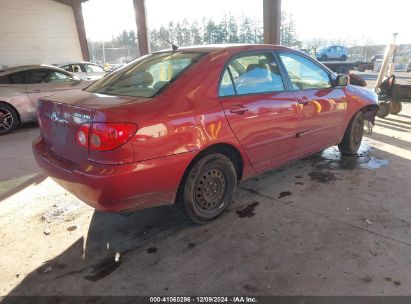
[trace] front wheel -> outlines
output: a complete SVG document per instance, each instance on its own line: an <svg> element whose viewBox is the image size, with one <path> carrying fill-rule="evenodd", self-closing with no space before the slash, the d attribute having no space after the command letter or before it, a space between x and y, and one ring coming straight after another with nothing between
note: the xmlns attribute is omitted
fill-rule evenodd
<svg viewBox="0 0 411 304"><path fill-rule="evenodd" d="M237 180L236 170L230 159L223 155L218 153L213 153L204 156L195 163L186 176L177 199L177 204L190 219L196 223L203 224L211 221L223 213L231 203L236 188Z"/></svg>
<svg viewBox="0 0 411 304"><path fill-rule="evenodd" d="M363 136L364 126L363 113L360 111L358 111L351 120L345 132L343 139L339 144L338 147L341 153L345 155L355 155L357 152L361 144Z"/></svg>

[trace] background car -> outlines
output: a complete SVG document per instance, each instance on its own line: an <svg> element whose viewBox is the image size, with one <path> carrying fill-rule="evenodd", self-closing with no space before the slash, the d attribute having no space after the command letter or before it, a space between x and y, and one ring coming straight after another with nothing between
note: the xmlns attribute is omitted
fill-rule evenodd
<svg viewBox="0 0 411 304"><path fill-rule="evenodd" d="M78 75L85 79L92 80L96 80L101 78L106 75L107 72L105 71L103 67L99 66L99 65L88 62L83 62L79 63L71 63L60 66L60 68Z"/></svg>
<svg viewBox="0 0 411 304"><path fill-rule="evenodd" d="M85 90L41 99L38 112L42 133L33 143L34 154L38 164L62 186L93 207L106 211L123 211L176 203L191 220L198 223L205 223L219 216L231 203L238 181L337 144L341 153L352 155L358 151L363 136L364 120L373 120L378 109L376 93L364 88L348 85L349 76L336 74L314 59L298 51L278 46L256 45L195 47L159 52L143 57L108 75Z"/></svg>
<svg viewBox="0 0 411 304"><path fill-rule="evenodd" d="M39 98L65 91L70 91L79 90L91 84L92 82L87 81L76 75L56 67L44 65L29 65L27 66L21 66L0 70L0 135L8 133L19 126L22 123L36 121L36 109Z"/></svg>
<svg viewBox="0 0 411 304"><path fill-rule="evenodd" d="M333 45L329 46L325 46L318 48L316 53L317 59L321 61L334 60L346 61L348 57L348 50L346 47L337 45Z"/></svg>

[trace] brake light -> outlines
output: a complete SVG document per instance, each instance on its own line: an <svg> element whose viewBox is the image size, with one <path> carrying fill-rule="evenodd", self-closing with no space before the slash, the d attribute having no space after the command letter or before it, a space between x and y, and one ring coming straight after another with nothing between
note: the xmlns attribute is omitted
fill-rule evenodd
<svg viewBox="0 0 411 304"><path fill-rule="evenodd" d="M90 124L83 124L79 129L76 135L76 143L83 147L87 147L91 150L104 151L114 150L128 141L136 133L137 129L137 125L130 123L94 123Z"/></svg>

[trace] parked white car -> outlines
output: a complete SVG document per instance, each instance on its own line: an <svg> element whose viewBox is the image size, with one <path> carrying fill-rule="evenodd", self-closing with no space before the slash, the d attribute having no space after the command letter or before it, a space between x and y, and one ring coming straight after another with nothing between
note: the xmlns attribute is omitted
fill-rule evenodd
<svg viewBox="0 0 411 304"><path fill-rule="evenodd" d="M90 80L96 80L101 78L106 75L107 72L105 71L103 67L99 66L99 65L88 62L81 62L77 63L70 63L60 66L60 68L78 75L85 79Z"/></svg>

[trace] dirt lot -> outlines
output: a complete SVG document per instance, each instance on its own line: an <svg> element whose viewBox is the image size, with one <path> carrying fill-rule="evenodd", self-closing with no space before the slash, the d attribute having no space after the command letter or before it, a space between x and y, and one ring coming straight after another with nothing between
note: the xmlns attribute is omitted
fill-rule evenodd
<svg viewBox="0 0 411 304"><path fill-rule="evenodd" d="M335 148L277 169L241 184L229 211L214 223L202 226L192 224L186 220L171 206L125 214L108 214L95 211L65 191L40 172L33 162L30 146L31 140L37 136L38 129L32 126L0 138L0 274L0 295L229 295L409 295L411 282L411 187L411 105L405 105L402 114L377 121L373 134L364 140L361 152L357 157L341 157Z"/></svg>

